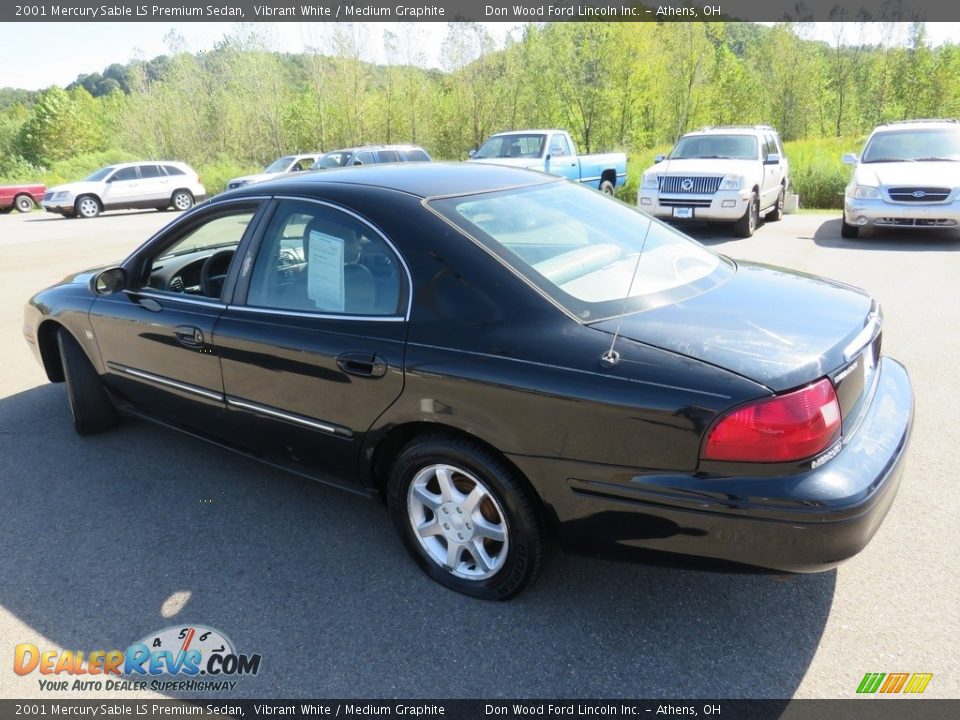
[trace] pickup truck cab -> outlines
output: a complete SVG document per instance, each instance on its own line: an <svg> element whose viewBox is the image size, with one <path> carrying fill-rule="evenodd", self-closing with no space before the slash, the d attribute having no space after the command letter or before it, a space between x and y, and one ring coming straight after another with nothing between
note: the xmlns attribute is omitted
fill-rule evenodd
<svg viewBox="0 0 960 720"><path fill-rule="evenodd" d="M43 198L46 188L41 184L0 186L0 213L7 213L14 208L23 213L31 211Z"/></svg>
<svg viewBox="0 0 960 720"><path fill-rule="evenodd" d="M503 132L492 135L476 150L469 151L470 161L510 166L543 171L591 186L607 194L613 194L614 190L625 182L627 158L624 153L577 155L575 143L567 132L555 129L538 129Z"/></svg>
<svg viewBox="0 0 960 720"><path fill-rule="evenodd" d="M659 218L682 221L712 221L733 223L735 232L742 237L751 237L763 216L772 222L782 218L785 195L789 186L789 166L778 134L772 127L765 125L710 127L684 135L667 156L657 156L654 164L643 173L638 194L638 205L640 209Z"/></svg>

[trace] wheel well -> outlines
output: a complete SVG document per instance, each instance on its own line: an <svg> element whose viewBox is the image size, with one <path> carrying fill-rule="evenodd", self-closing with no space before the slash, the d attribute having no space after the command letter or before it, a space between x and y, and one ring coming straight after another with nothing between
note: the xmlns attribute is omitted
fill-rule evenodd
<svg viewBox="0 0 960 720"><path fill-rule="evenodd" d="M173 190L171 194L171 200L176 194L180 192L184 192L188 194L191 198L195 198L193 194L188 188L178 188Z"/></svg>
<svg viewBox="0 0 960 720"><path fill-rule="evenodd" d="M26 197L30 199L32 203L33 202L33 198L29 193L25 192L19 192L21 193L17 193L14 197L14 202L18 199L22 197Z"/></svg>
<svg viewBox="0 0 960 720"><path fill-rule="evenodd" d="M607 169L602 172L601 177L601 185L604 181L608 181L615 185L616 185L616 171L613 169Z"/></svg>
<svg viewBox="0 0 960 720"><path fill-rule="evenodd" d="M96 201L102 210L103 208L103 203L99 196L94 193L84 193L80 195L75 199L74 207L82 199L86 197L90 197Z"/></svg>
<svg viewBox="0 0 960 720"><path fill-rule="evenodd" d="M496 447L472 434L460 429L432 422L411 422L394 427L382 438L376 444L370 469L373 481L382 501L386 504L386 492L390 468L394 460L402 449L415 438L422 435L435 435L439 434L470 441L495 454L513 471L520 482L534 499L544 527L548 529L553 538L557 538L559 522L555 514L543 501L542 497L522 471Z"/></svg>
<svg viewBox="0 0 960 720"><path fill-rule="evenodd" d="M57 333L61 326L56 321L44 321L38 329L37 339L44 368L49 381L55 383L64 382L64 377L62 360L57 339Z"/></svg>

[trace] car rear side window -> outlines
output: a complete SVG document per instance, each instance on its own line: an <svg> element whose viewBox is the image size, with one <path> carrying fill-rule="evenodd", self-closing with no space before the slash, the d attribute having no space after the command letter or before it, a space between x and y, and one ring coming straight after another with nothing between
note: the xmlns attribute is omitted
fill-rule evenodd
<svg viewBox="0 0 960 720"><path fill-rule="evenodd" d="M379 162L384 163L391 163L400 162L401 160L399 153L394 150L380 150L378 152Z"/></svg>
<svg viewBox="0 0 960 720"><path fill-rule="evenodd" d="M252 271L247 299L248 306L277 310L358 316L396 316L401 314L402 281L400 263L395 253L376 231L350 214L325 205L304 202L288 201L280 204L264 234Z"/></svg>
<svg viewBox="0 0 960 720"><path fill-rule="evenodd" d="M141 177L145 179L152 178L161 177L162 175L160 168L156 165L141 165L140 168Z"/></svg>
<svg viewBox="0 0 960 720"><path fill-rule="evenodd" d="M432 159L424 150L417 148L412 149L404 150L403 154L407 162L428 162Z"/></svg>

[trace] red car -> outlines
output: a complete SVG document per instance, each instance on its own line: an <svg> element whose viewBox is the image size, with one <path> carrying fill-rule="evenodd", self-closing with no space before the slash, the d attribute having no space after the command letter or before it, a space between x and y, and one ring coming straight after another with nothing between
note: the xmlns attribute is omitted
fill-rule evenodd
<svg viewBox="0 0 960 720"><path fill-rule="evenodd" d="M15 208L20 212L25 213L31 211L43 198L46 188L43 184L22 185L0 186L0 213L6 213Z"/></svg>

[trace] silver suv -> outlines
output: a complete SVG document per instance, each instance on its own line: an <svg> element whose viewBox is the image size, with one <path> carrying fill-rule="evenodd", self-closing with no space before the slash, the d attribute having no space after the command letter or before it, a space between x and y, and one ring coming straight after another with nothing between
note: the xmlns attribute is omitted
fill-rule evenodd
<svg viewBox="0 0 960 720"><path fill-rule="evenodd" d="M860 157L850 153L843 156L842 161L855 167L850 182L846 187L841 233L843 238L856 238L863 227L886 227L919 229L956 228L960 222L960 121L922 119L887 123L877 127L870 135Z"/></svg>
<svg viewBox="0 0 960 720"><path fill-rule="evenodd" d="M736 233L744 238L752 236L763 214L767 220L780 220L783 213L784 199L789 185L789 165L778 133L768 125L710 127L684 135L667 156L657 156L655 163L643 174L638 195L638 206L645 212L664 219L732 222Z"/></svg>

